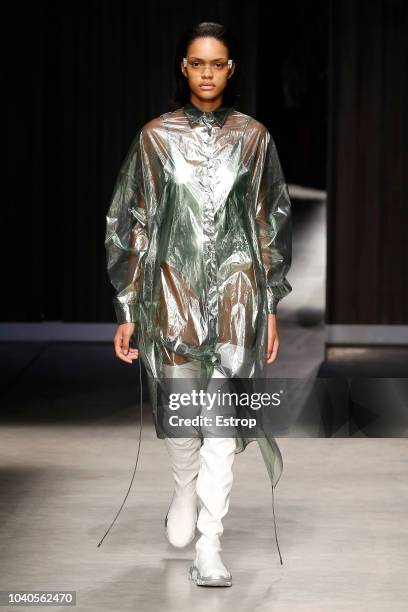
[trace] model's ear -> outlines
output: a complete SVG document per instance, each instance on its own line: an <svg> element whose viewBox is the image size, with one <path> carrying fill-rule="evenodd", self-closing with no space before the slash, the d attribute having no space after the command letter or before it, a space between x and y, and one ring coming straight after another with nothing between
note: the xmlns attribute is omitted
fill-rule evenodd
<svg viewBox="0 0 408 612"><path fill-rule="evenodd" d="M233 75L235 71L235 62L233 62L232 67L229 73L228 78L231 78L232 74Z"/></svg>

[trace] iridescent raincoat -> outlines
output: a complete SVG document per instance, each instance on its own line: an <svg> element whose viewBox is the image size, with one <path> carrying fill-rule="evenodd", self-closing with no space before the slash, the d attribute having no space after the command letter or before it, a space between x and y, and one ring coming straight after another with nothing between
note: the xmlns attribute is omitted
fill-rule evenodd
<svg viewBox="0 0 408 612"><path fill-rule="evenodd" d="M184 106L151 119L137 132L118 175L108 213L106 230L107 270L116 292L113 301L118 323L134 322L137 348L148 377L151 405L158 437L164 437L157 418L157 382L163 375L162 364L175 365L198 359L204 374L210 378L213 368L218 368L228 377L263 377L267 336L267 313L277 313L277 305L292 289L286 277L291 264L291 203L274 141L266 127L254 118L231 107L222 105L208 113L190 102ZM279 479L282 469L282 456L273 436L257 438L273 487ZM223 349L233 354L236 366L224 371L220 358ZM243 450L251 439L237 434L237 452Z"/></svg>

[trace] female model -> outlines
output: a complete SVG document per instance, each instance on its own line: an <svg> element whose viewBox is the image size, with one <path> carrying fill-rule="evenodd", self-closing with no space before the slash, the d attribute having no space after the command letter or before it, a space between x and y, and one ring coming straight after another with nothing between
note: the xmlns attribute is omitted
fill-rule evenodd
<svg viewBox="0 0 408 612"><path fill-rule="evenodd" d="M233 578L220 558L223 517L228 513L234 457L252 440L237 427L235 435L221 437L203 426L196 437L192 431L186 436L172 435L164 425L160 410L162 388L159 381L190 378L223 384L237 377L251 378L262 373L265 365L275 360L279 345L276 319L277 305L292 289L286 277L291 264L291 204L274 141L264 124L234 108L234 75L237 57L233 39L221 24L200 23L182 36L176 54L177 77L176 108L149 121L137 133L119 173L107 217L106 241L108 274L116 290L114 303L118 326L114 339L116 356L129 364L140 356L147 372L151 402L157 436L164 439L170 457L175 484L174 494L165 521L167 538L175 547L184 547L192 541L197 527L200 535L196 543L196 557L190 568L190 577L197 585L230 586ZM282 472L282 456L274 438L266 433L257 439L272 483L272 494ZM133 333L137 340L136 349L129 346Z"/></svg>

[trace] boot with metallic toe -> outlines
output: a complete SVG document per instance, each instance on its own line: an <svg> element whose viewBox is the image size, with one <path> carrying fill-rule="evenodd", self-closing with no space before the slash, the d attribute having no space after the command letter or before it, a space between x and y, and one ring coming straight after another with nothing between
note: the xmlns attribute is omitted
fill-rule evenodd
<svg viewBox="0 0 408 612"><path fill-rule="evenodd" d="M223 563L220 556L221 548L220 538L223 533L223 526L222 519L226 516L229 509L230 493L233 481L233 474L232 469L235 456L236 442L234 438L209 438L204 438L204 442L200 450L200 468L196 488L201 506L197 523L197 528L201 534L196 543L196 557L189 571L190 577L197 586L232 586L232 576Z"/></svg>
<svg viewBox="0 0 408 612"><path fill-rule="evenodd" d="M215 538L213 542L204 538L200 538L201 545L197 552L195 560L189 571L192 580L198 586L219 586L221 587L232 586L232 575L225 566L221 559L220 554L221 547L219 545L219 539Z"/></svg>

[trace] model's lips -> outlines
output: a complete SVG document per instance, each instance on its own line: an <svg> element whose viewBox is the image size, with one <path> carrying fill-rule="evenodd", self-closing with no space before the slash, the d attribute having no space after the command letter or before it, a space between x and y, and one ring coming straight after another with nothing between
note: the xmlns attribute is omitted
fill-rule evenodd
<svg viewBox="0 0 408 612"><path fill-rule="evenodd" d="M212 84L199 84L200 88L205 88L205 89L209 88L213 88L216 86Z"/></svg>

